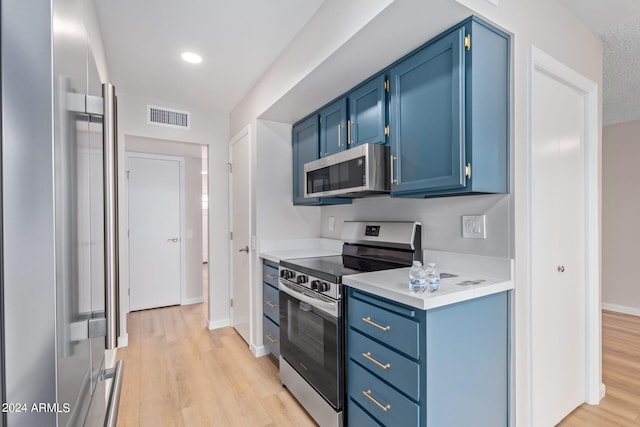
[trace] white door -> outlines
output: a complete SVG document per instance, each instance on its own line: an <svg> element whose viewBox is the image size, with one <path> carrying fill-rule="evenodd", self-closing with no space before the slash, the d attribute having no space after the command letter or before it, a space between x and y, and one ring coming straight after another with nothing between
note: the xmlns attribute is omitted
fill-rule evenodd
<svg viewBox="0 0 640 427"><path fill-rule="evenodd" d="M230 247L231 273L232 286L231 293L232 302L231 315L231 323L246 342L250 343L251 277L250 271L251 267L250 242L250 199L251 195L250 178L250 139L248 126L230 141L230 210L230 226L233 234Z"/></svg>
<svg viewBox="0 0 640 427"><path fill-rule="evenodd" d="M537 69L532 75L532 139L531 156L532 196L531 200L532 226L531 338L532 350L532 426L552 426L585 401L586 387L586 280L585 202L586 198L585 151L585 94Z"/></svg>
<svg viewBox="0 0 640 427"><path fill-rule="evenodd" d="M181 159L164 156L140 155L128 154L129 220L130 294L130 310L137 310L181 304L181 172L182 168Z"/></svg>

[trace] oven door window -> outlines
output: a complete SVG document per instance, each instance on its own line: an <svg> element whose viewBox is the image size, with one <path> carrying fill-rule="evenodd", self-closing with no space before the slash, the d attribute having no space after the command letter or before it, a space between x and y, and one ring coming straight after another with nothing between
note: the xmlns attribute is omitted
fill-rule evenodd
<svg viewBox="0 0 640 427"><path fill-rule="evenodd" d="M343 162L320 169L306 172L306 182L308 194L318 193L336 190L341 190L365 186L365 156Z"/></svg>
<svg viewBox="0 0 640 427"><path fill-rule="evenodd" d="M342 409L342 404L339 389L343 383L341 379L342 373L339 358L341 342L341 318L336 318L322 311L283 292L280 292L280 324L281 356L303 377L336 409Z"/></svg>

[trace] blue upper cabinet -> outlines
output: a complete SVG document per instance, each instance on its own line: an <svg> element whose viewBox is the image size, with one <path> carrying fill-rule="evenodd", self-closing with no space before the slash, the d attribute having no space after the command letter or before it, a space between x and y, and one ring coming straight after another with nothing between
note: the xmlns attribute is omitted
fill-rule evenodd
<svg viewBox="0 0 640 427"><path fill-rule="evenodd" d="M327 198L304 198L304 192L305 188L304 165L306 163L319 158L320 148L319 119L319 115L315 114L294 125L292 131L293 153L293 205L313 205L346 204L351 203L351 199Z"/></svg>
<svg viewBox="0 0 640 427"><path fill-rule="evenodd" d="M382 144L386 143L386 136L385 132L386 124L386 106L385 106L387 82L384 73L363 84L348 94L349 104L348 139L348 146L354 146L367 143L377 143Z"/></svg>
<svg viewBox="0 0 640 427"><path fill-rule="evenodd" d="M478 193L508 193L508 157L509 77L508 66L509 40L507 35L472 17L439 36L419 50L399 62L390 69L390 138L392 162L392 196L426 197L442 195Z"/></svg>
<svg viewBox="0 0 640 427"><path fill-rule="evenodd" d="M344 97L323 108L320 112L320 156L323 157L329 155L334 154L347 148L347 99Z"/></svg>

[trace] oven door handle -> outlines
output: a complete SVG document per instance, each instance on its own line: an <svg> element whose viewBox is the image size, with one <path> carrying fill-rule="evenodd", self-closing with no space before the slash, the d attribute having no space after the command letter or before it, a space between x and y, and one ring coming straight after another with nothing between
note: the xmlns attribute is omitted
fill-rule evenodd
<svg viewBox="0 0 640 427"><path fill-rule="evenodd" d="M327 302L307 295L297 291L288 286L287 284L281 281L280 283L281 285L279 289L284 292L296 299L303 302L307 303L321 311L334 317L338 318L338 304L331 302Z"/></svg>

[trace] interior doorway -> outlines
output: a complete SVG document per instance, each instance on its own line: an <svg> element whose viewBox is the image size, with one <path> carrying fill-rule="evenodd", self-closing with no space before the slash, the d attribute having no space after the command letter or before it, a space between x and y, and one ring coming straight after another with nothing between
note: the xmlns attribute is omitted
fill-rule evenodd
<svg viewBox="0 0 640 427"><path fill-rule="evenodd" d="M181 272L183 283L178 304L198 304L204 311L208 313L208 270L208 264L203 264L209 246L208 231L204 229L205 219L208 223L208 165L206 157L203 162L203 155L207 155L208 147L197 144L126 135L125 140L125 147L127 154L134 152L148 155L177 157L183 159L183 179L182 184L184 188L183 203L183 221L179 243L184 245ZM131 259L131 252L128 246L129 252L126 278L127 282L120 287L125 296L131 293L131 274L135 269L134 263L136 259ZM127 193L127 221L126 228L129 232L128 244L131 245L131 234L136 231L129 229L130 217L130 209L129 193ZM130 305L128 311L135 310L136 306ZM173 238L177 236L169 236L164 239ZM127 180L127 187L131 184Z"/></svg>

